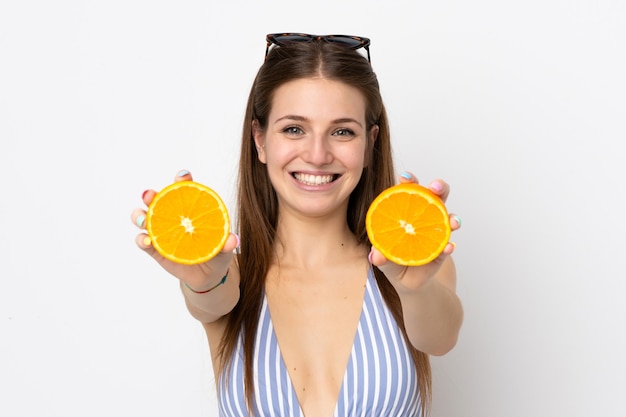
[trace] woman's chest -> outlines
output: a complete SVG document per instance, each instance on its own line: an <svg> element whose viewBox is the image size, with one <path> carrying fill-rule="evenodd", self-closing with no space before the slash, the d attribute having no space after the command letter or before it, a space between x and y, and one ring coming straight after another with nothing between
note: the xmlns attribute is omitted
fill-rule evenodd
<svg viewBox="0 0 626 417"><path fill-rule="evenodd" d="M343 285L322 286L280 285L267 287L267 306L277 344L281 354L285 369L292 384L300 405L307 416L323 415L331 416L335 408L353 346L362 310L366 284L361 275L360 279L346 279Z"/></svg>
<svg viewBox="0 0 626 417"><path fill-rule="evenodd" d="M254 388L253 403L256 416L295 416L299 417L377 415L415 416L419 407L419 399L415 369L409 350L396 323L382 298L371 272L356 314L349 308L328 309L323 314L310 312L311 304L297 311L279 306L278 320L291 321L302 325L291 327L293 323L283 324L281 341L274 325L275 315L270 309L269 297L264 297L254 342L253 369ZM221 416L245 416L245 391L242 385L244 366L241 338L227 373L221 375L218 392ZM356 319L347 319L340 314L350 314L356 315ZM327 324L322 325L309 318L323 319ZM284 303L295 302L297 298L283 299ZM277 296L273 301L275 306L282 299ZM353 321L352 327L346 323Z"/></svg>

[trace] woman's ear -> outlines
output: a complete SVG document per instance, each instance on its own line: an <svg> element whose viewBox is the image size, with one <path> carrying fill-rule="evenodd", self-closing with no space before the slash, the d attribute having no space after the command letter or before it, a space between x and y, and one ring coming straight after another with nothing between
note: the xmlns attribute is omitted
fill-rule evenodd
<svg viewBox="0 0 626 417"><path fill-rule="evenodd" d="M265 137L264 132L261 128L256 118L252 123L252 136L255 143L255 148L256 148L259 161L264 164L266 163L265 146Z"/></svg>
<svg viewBox="0 0 626 417"><path fill-rule="evenodd" d="M373 150L375 142L377 139L380 129L378 125L373 125L370 129L368 133L368 140L366 152L366 157L365 166L369 166L372 160L373 154Z"/></svg>
<svg viewBox="0 0 626 417"><path fill-rule="evenodd" d="M369 145L372 149L378 136L380 128L379 127L377 124L374 124L371 128L369 133L370 135L369 141Z"/></svg>

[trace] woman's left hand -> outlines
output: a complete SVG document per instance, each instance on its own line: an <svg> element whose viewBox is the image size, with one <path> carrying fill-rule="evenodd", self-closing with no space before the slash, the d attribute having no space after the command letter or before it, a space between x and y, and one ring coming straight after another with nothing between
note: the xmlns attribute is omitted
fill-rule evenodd
<svg viewBox="0 0 626 417"><path fill-rule="evenodd" d="M415 266L409 267L396 264L385 258L383 254L373 247L369 257L371 263L379 268L394 286L398 292L417 290L430 281L437 273L448 257L453 253L455 246L454 242L449 242L439 256L429 263L421 266ZM438 179L431 183L428 187L432 192L439 196L445 204L450 191L450 187L445 181ZM401 183L419 183L412 173L404 173L399 177ZM461 225L460 218L454 214L449 214L452 231L458 230Z"/></svg>

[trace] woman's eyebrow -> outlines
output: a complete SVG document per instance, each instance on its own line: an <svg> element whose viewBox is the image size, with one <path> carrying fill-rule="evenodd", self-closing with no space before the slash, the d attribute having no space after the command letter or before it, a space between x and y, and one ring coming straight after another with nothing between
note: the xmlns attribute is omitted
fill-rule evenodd
<svg viewBox="0 0 626 417"><path fill-rule="evenodd" d="M294 115L286 115L276 119L275 123L279 122L283 120L289 120L296 121L307 122L310 120L304 116ZM354 123L361 127L363 127L361 123L357 120L353 118L347 117L342 117L344 118L339 118L332 121L333 124Z"/></svg>
<svg viewBox="0 0 626 417"><path fill-rule="evenodd" d="M345 118L340 118L333 121L334 124L350 123L354 123L358 125L359 127L363 127L361 123L357 120L352 118L347 117Z"/></svg>
<svg viewBox="0 0 626 417"><path fill-rule="evenodd" d="M309 120L305 117L296 115L285 115L275 120L275 123L279 122L283 120L287 120L300 121L305 122Z"/></svg>

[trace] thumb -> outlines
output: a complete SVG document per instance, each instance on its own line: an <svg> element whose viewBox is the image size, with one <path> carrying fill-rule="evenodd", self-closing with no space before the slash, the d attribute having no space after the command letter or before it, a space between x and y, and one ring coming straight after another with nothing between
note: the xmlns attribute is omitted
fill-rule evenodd
<svg viewBox="0 0 626 417"><path fill-rule="evenodd" d="M240 240L237 234L231 233L226 241L225 245L219 253L212 259L206 263L211 265L211 269L216 270L227 270L231 263L231 261L234 255L234 250L238 248L240 244Z"/></svg>
<svg viewBox="0 0 626 417"><path fill-rule="evenodd" d="M373 246L368 257L371 264L379 268L389 280L400 280L408 267L400 265L394 263L390 261L379 251L375 248Z"/></svg>
<svg viewBox="0 0 626 417"><path fill-rule="evenodd" d="M228 238L222 249L221 253L229 253L233 251L239 247L240 245L240 239L238 235L233 233L231 233Z"/></svg>

